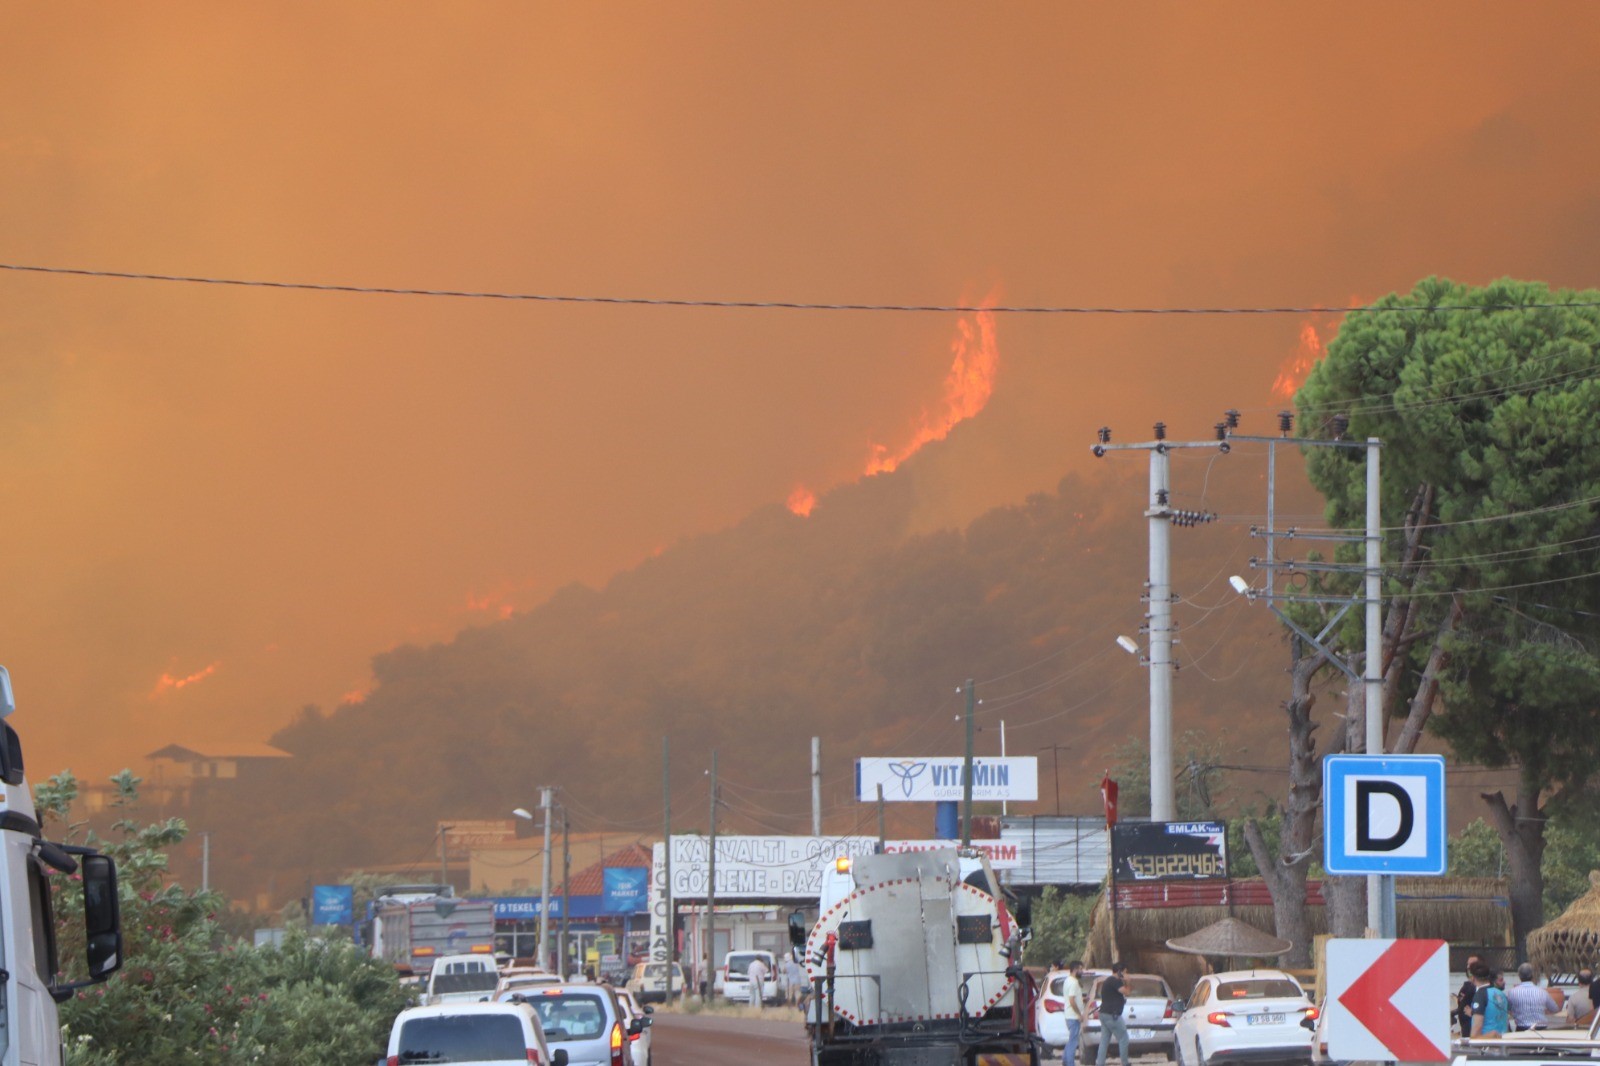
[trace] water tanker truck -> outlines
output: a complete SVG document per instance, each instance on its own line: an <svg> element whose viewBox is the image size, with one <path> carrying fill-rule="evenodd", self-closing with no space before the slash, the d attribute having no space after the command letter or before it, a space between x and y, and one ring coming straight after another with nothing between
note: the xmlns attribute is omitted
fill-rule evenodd
<svg viewBox="0 0 1600 1066"><path fill-rule="evenodd" d="M808 927L798 911L790 920L790 934L811 984L807 1014L812 1066L1038 1066L1042 1046L1032 1031L1033 983L1020 965L1028 917L1025 906L1014 920L988 861L979 852L944 848L840 859L825 870L818 920Z"/></svg>

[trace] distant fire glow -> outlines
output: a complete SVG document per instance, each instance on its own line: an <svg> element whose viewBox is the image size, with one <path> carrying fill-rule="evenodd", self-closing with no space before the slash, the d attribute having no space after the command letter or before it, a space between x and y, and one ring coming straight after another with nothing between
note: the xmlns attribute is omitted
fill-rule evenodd
<svg viewBox="0 0 1600 1066"><path fill-rule="evenodd" d="M222 664L218 661L210 664L196 672L180 678L164 672L159 679L150 697L155 698L169 691L181 689L203 680L213 675Z"/></svg>
<svg viewBox="0 0 1600 1066"><path fill-rule="evenodd" d="M871 444L862 476L892 472L928 443L944 439L956 425L973 417L985 407L992 394L999 360L994 315L986 311L979 311L958 320L955 335L950 344L953 360L944 380L942 402L937 409L923 409L907 441L896 449L876 442ZM809 516L817 501L816 494L804 485L797 485L786 500L786 507L797 516ZM996 297L992 294L983 301L983 306L992 306Z"/></svg>

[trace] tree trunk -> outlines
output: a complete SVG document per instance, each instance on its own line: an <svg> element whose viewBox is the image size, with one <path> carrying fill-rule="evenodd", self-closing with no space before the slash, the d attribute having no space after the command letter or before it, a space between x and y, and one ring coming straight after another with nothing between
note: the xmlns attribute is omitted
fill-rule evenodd
<svg viewBox="0 0 1600 1066"><path fill-rule="evenodd" d="M1322 881L1328 931L1332 936L1344 938L1361 938L1366 931L1366 878L1357 876L1328 876ZM1365 731L1364 724L1365 686L1346 679L1346 712L1342 747L1338 750L1355 752L1364 750Z"/></svg>
<svg viewBox="0 0 1600 1066"><path fill-rule="evenodd" d="M1407 754L1414 753L1428 719L1431 715L1440 684L1442 670L1450 659L1444 646L1463 612L1460 597L1456 596L1435 637L1434 642L1401 731L1392 749L1394 753Z"/></svg>
<svg viewBox="0 0 1600 1066"><path fill-rule="evenodd" d="M1312 964L1312 941L1305 898L1306 862L1304 857L1294 863L1285 863L1282 856L1273 854L1266 842L1255 819L1251 818L1245 821L1242 832L1267 886L1273 902L1275 934L1293 944L1289 953L1283 957L1283 965L1293 968L1309 968Z"/></svg>
<svg viewBox="0 0 1600 1066"><path fill-rule="evenodd" d="M1320 653L1307 657L1299 635L1291 636L1291 697L1282 705L1288 720L1289 746L1289 782L1279 852L1273 856L1253 818L1244 824L1244 835L1273 899L1275 934L1294 943L1285 964L1301 968L1311 965L1311 936L1305 898L1306 870L1320 826L1322 776L1315 735L1317 725L1310 714L1317 698L1311 687L1313 679L1328 663L1327 657Z"/></svg>
<svg viewBox="0 0 1600 1066"><path fill-rule="evenodd" d="M1489 817L1504 847L1510 881L1510 894L1515 948L1518 960L1527 959L1527 936L1544 922L1542 859L1545 843L1545 821L1539 803L1539 788L1525 779L1518 784L1515 804L1507 805L1502 791L1481 794L1489 809Z"/></svg>

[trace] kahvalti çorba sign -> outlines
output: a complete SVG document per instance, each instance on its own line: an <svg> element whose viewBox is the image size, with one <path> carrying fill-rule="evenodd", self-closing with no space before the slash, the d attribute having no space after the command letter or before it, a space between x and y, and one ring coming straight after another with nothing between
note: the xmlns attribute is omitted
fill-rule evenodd
<svg viewBox="0 0 1600 1066"><path fill-rule="evenodd" d="M919 758L863 757L856 760L857 800L864 802L876 802L880 787L885 802L930 802L963 800L965 790L964 761L959 757L923 757ZM971 797L976 801L1033 801L1038 799L1037 757L974 758Z"/></svg>
<svg viewBox="0 0 1600 1066"><path fill-rule="evenodd" d="M1115 879L1118 883L1225 879L1228 875L1225 824L1220 822L1131 822L1113 826L1112 839Z"/></svg>

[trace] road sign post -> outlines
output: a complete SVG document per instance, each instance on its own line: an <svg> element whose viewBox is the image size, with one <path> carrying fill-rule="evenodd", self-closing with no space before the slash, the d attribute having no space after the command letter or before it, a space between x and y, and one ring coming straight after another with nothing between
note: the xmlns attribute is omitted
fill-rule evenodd
<svg viewBox="0 0 1600 1066"><path fill-rule="evenodd" d="M1453 1001L1449 985L1448 943L1439 940L1366 939L1334 939L1327 942L1327 1030L1329 1058L1340 1061L1448 1062L1451 1044L1450 1011Z"/></svg>
<svg viewBox="0 0 1600 1066"><path fill-rule="evenodd" d="M1324 759L1324 869L1330 875L1377 875L1379 897L1377 935L1393 939L1396 932L1393 879L1397 875L1440 876L1447 867L1445 777L1444 757L1435 755L1333 755Z"/></svg>

